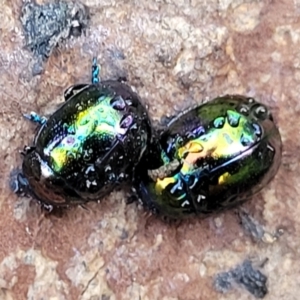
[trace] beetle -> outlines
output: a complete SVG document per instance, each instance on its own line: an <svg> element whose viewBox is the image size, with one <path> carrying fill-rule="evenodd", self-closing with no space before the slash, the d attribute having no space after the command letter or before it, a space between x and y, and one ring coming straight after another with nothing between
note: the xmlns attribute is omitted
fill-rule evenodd
<svg viewBox="0 0 300 300"><path fill-rule="evenodd" d="M23 157L22 172L18 175L16 192L29 194L42 203L44 207L50 210L55 206L67 206L71 204L82 204L88 201L99 200L110 192L117 186L121 185L130 179L138 162L143 155L151 138L152 129L148 114L139 97L129 86L122 82L110 80L101 82L98 77L99 73L99 68L94 58L92 69L92 84L79 84L72 86L66 90L64 95L66 102L48 118L39 116L34 111L24 116L30 120L40 125L32 146L24 148Z"/></svg>
<svg viewBox="0 0 300 300"><path fill-rule="evenodd" d="M171 120L157 137L158 142L152 144L136 176L133 191L141 201L143 205L154 212L170 218L179 218L194 215L199 215L203 216L230 208L242 203L257 193L271 181L277 172L281 161L282 145L280 133L274 122L272 115L267 107L252 98L236 95L226 95L187 110ZM147 163L149 171L144 171Z"/></svg>

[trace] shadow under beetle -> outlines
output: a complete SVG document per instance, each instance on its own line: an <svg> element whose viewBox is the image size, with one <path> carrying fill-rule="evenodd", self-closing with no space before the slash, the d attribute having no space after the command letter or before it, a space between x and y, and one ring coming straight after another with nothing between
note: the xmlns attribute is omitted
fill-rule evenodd
<svg viewBox="0 0 300 300"><path fill-rule="evenodd" d="M50 209L54 206L66 206L72 204L81 204L91 200L98 200L112 191L114 187L123 183L131 178L136 166L146 149L151 137L151 126L146 109L141 103L139 96L126 84L116 81L99 81L99 69L94 58L92 70L92 84L77 84L67 89L64 94L66 102L48 118L40 116L33 112L25 117L40 125L32 146L24 148L22 171L19 175L16 183L18 192L29 194L41 202L46 208Z"/></svg>
<svg viewBox="0 0 300 300"><path fill-rule="evenodd" d="M157 143L153 143L149 149L147 156L143 158L136 174L133 191L147 208L158 214L172 218L179 218L194 214L202 216L229 208L244 202L258 192L272 180L278 170L281 160L282 144L280 134L267 107L251 98L236 95L232 96L227 95L197 106L188 110L171 120L164 130L159 134ZM146 169L144 165L148 165L148 172Z"/></svg>

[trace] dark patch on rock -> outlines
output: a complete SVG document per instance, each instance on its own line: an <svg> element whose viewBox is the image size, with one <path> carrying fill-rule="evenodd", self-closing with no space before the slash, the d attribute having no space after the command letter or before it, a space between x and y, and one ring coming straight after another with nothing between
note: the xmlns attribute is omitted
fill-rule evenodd
<svg viewBox="0 0 300 300"><path fill-rule="evenodd" d="M233 269L229 270L228 272L224 272L217 275L214 282L215 289L220 292L225 293L231 289L232 289L234 283L240 285L250 292L253 295L257 298L264 298L268 292L266 284L268 278L258 270L255 270L252 265L251 261L245 260L242 264Z"/></svg>
<svg viewBox="0 0 300 300"><path fill-rule="evenodd" d="M26 46L33 52L35 56L44 60L50 56L54 48L58 45L60 41L64 40L72 36L80 36L82 32L87 25L89 17L87 8L79 2L72 2L58 1L53 3L48 3L43 5L39 5L33 2L28 2L23 5L22 10L22 14L20 19L22 24L26 42ZM38 72L35 69L34 73L40 73L40 69Z"/></svg>
<svg viewBox="0 0 300 300"><path fill-rule="evenodd" d="M246 212L242 210L239 210L239 214L238 215L240 219L241 224L245 230L255 241L259 241L263 238L265 231L261 225L252 217Z"/></svg>

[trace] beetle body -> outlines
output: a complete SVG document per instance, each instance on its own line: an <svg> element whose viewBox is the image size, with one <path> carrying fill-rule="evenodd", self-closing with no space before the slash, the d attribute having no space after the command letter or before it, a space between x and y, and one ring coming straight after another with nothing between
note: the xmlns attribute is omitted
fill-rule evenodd
<svg viewBox="0 0 300 300"><path fill-rule="evenodd" d="M123 183L130 177L146 148L151 135L151 127L147 113L140 101L139 97L128 85L115 81L106 81L98 83L74 86L65 93L67 100L63 105L46 120L40 123L42 124L34 140L33 146L25 149L23 164L23 174L21 180L23 188L45 205L57 206L82 203L92 200L98 200L109 193L115 186ZM77 89L76 93L72 93Z"/></svg>
<svg viewBox="0 0 300 300"><path fill-rule="evenodd" d="M253 99L240 96L223 96L184 112L170 122L159 137L159 144L153 145L147 160L149 169L148 173L142 171L135 185L135 190L145 206L154 211L172 218L178 218L195 214L205 215L232 207L242 203L261 190L275 175L280 165L282 144L279 132L268 109Z"/></svg>

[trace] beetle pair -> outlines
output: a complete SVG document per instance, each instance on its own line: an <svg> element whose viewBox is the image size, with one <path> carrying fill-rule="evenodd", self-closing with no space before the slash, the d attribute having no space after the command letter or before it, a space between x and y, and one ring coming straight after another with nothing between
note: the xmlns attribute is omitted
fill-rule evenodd
<svg viewBox="0 0 300 300"><path fill-rule="evenodd" d="M147 112L138 95L126 84L116 81L98 81L99 69L94 59L92 70L92 83L75 85L66 90L65 95L66 102L47 119L34 113L24 116L40 125L32 147L25 147L22 174L18 174L18 190L30 194L45 206L65 206L73 204L80 204L93 200L98 200L109 193L117 186L131 181L134 192L147 208L163 215L176 218L194 214L206 214L224 209L241 203L259 191L275 176L281 161L281 137L268 108L252 99L241 96L229 96L221 97L187 110L169 122L161 132L156 131L152 126Z"/></svg>

